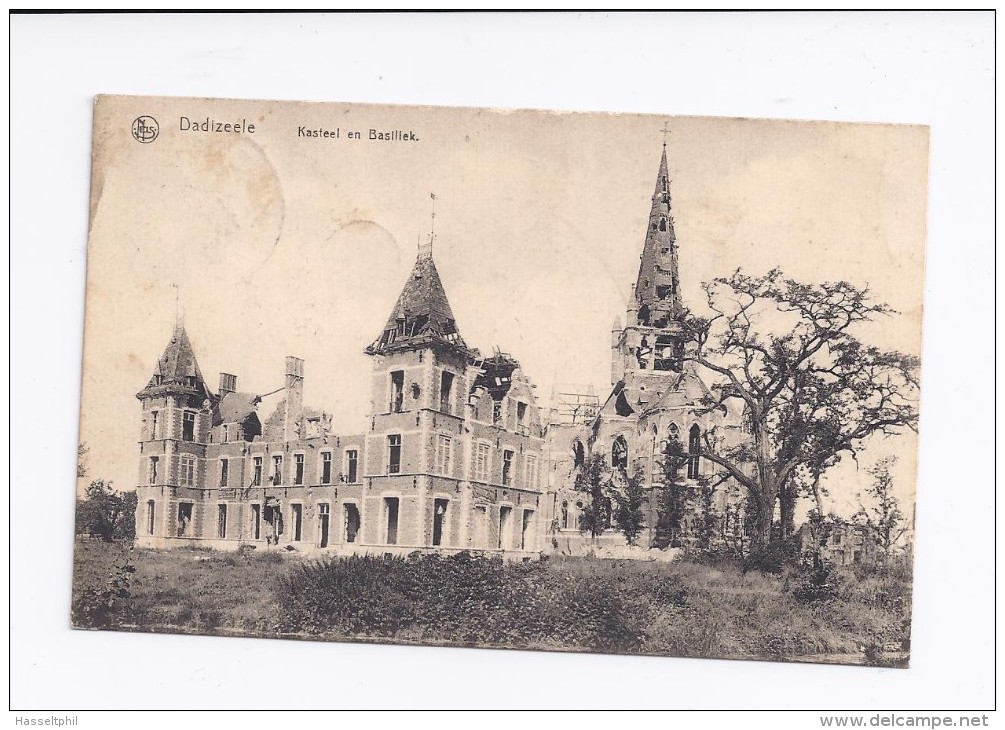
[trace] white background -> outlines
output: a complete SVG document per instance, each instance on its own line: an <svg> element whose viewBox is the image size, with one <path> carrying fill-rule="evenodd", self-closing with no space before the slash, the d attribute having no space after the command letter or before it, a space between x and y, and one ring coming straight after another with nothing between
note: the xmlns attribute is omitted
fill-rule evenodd
<svg viewBox="0 0 1005 730"><path fill-rule="evenodd" d="M992 367L994 144L994 31L992 14L761 14L573 15L16 16L11 18L11 476L10 481L11 707L26 710L141 708L535 707L894 709L988 709L994 702L994 501ZM916 585L912 668L905 670L340 644L70 631L69 599L88 199L91 98L100 93L429 104L914 123L932 127Z"/></svg>

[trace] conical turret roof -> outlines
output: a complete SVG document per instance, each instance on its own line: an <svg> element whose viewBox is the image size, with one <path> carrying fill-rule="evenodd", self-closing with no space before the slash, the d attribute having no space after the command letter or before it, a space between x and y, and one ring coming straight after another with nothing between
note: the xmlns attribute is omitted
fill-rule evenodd
<svg viewBox="0 0 1005 730"><path fill-rule="evenodd" d="M175 327L170 340L161 356L155 364L153 375L141 395L155 389L159 391L184 391L209 399L213 397L202 375L191 342L183 325L180 321Z"/></svg>
<svg viewBox="0 0 1005 730"><path fill-rule="evenodd" d="M432 256L431 246L427 246L420 250L412 270L392 310L380 336L366 351L372 354L378 352L423 344L433 341L439 341L462 348L466 346L457 328L453 313Z"/></svg>

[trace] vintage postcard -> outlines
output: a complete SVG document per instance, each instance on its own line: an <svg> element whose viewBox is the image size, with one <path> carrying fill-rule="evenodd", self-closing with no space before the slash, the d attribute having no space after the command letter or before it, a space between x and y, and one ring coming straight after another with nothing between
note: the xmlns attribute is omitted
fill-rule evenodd
<svg viewBox="0 0 1005 730"><path fill-rule="evenodd" d="M95 101L72 622L78 628L677 656L906 666L909 659L928 155L928 128L896 125L210 99L101 96Z"/></svg>

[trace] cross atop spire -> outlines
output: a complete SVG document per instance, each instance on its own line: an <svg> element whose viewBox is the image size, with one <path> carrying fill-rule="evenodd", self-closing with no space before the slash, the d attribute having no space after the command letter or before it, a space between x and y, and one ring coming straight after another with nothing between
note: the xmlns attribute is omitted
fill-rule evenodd
<svg viewBox="0 0 1005 730"><path fill-rule="evenodd" d="M665 121L663 127L663 147L665 151L667 144L667 140L669 132L668 123L669 122Z"/></svg>

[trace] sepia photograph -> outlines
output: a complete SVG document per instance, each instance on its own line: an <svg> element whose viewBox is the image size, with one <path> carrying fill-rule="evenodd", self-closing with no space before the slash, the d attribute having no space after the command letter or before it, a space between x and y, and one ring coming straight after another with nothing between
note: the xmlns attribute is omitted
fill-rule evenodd
<svg viewBox="0 0 1005 730"><path fill-rule="evenodd" d="M641 712L637 721L697 728L988 727L995 713L995 500L996 378L994 12L781 11L361 12L12 11L10 19L10 289L8 562L11 724L131 730L153 721L245 730L284 724L381 724L381 720L470 730L473 712L524 711L527 726L580 727L594 711Z"/></svg>
<svg viewBox="0 0 1005 730"><path fill-rule="evenodd" d="M103 95L95 100L72 620L81 629L907 667L910 655L928 140L924 126Z"/></svg>

